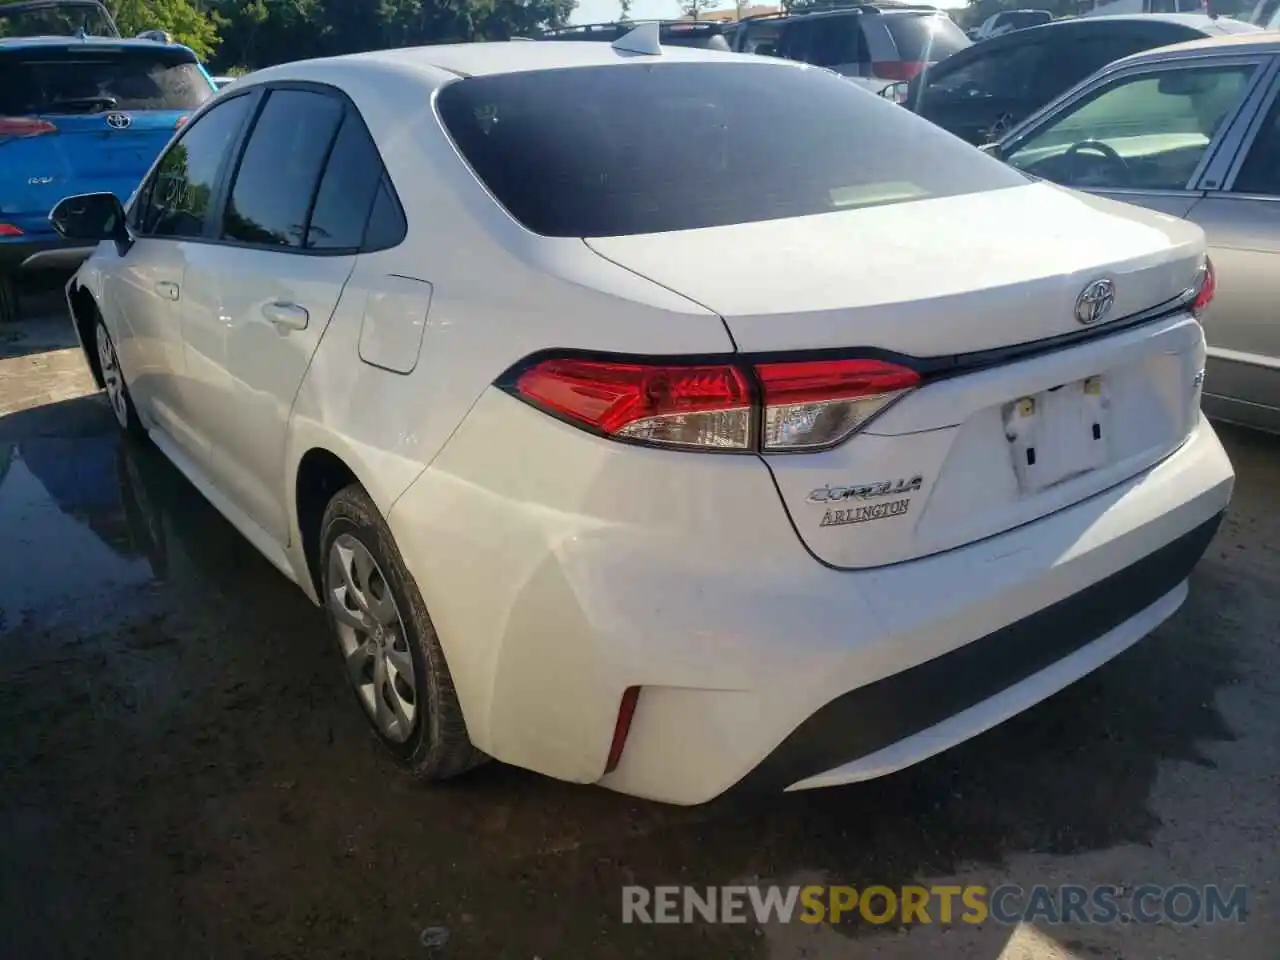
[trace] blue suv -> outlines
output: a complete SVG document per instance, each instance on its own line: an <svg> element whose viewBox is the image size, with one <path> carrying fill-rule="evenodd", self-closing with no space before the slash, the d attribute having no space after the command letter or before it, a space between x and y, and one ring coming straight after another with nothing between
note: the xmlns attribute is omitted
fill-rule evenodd
<svg viewBox="0 0 1280 960"><path fill-rule="evenodd" d="M44 269L73 269L88 252L61 241L47 220L50 209L68 195L110 191L126 202L163 147L191 113L215 94L215 87L192 51L181 45L84 35L5 38L0 30L0 322L16 317L15 278L20 272Z"/></svg>

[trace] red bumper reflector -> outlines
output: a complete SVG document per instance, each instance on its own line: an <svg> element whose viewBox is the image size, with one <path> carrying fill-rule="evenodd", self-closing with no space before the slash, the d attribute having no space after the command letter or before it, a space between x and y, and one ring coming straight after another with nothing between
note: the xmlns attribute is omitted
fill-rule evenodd
<svg viewBox="0 0 1280 960"><path fill-rule="evenodd" d="M640 686L627 687L622 696L610 750L605 769L606 774L613 772L619 764L637 704Z"/></svg>

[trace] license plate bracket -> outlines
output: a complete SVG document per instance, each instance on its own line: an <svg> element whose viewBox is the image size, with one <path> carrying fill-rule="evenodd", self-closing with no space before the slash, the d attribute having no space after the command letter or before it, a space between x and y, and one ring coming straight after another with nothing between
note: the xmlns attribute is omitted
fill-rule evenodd
<svg viewBox="0 0 1280 960"><path fill-rule="evenodd" d="M1022 397L1004 407L1004 424L1014 470L1022 493L1029 495L1105 465L1109 457L1109 408L1105 378L1093 376L1036 394Z"/></svg>

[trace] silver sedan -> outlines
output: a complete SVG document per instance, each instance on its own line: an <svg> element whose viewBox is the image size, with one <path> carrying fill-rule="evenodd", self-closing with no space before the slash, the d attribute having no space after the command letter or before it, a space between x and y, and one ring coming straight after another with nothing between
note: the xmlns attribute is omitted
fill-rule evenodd
<svg viewBox="0 0 1280 960"><path fill-rule="evenodd" d="M1203 407L1210 416L1280 433L1280 77L1280 35L1258 34L1196 41L1149 51L1112 63L1023 122L987 150L1025 173L1194 221L1207 232L1219 290L1204 322L1210 346Z"/></svg>

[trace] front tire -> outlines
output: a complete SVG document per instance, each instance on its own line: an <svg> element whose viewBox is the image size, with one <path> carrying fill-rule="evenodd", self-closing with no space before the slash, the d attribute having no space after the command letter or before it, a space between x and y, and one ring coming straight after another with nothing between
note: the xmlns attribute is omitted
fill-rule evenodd
<svg viewBox="0 0 1280 960"><path fill-rule="evenodd" d="M322 601L351 685L376 736L402 768L421 780L436 781L459 775L488 759L471 744L442 649L419 592L407 570L387 524L363 488L354 483L336 494L327 506L321 526Z"/></svg>
<svg viewBox="0 0 1280 960"><path fill-rule="evenodd" d="M95 325L96 348L98 361L110 407L121 430L140 441L146 438L146 431L139 419L120 365L111 336L100 316Z"/></svg>

